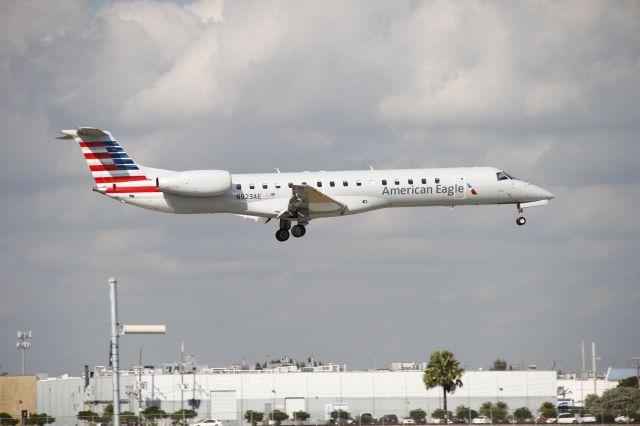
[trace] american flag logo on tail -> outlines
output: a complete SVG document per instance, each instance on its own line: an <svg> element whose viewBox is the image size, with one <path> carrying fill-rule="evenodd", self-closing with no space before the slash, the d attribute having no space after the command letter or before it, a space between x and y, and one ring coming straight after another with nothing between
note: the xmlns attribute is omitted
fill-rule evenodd
<svg viewBox="0 0 640 426"><path fill-rule="evenodd" d="M116 193L127 193L158 192L154 182L148 179L140 168L129 156L122 146L114 140L110 133L94 128L80 128L76 130L64 130L58 139L73 139L78 142L97 186L98 191L109 194Z"/></svg>

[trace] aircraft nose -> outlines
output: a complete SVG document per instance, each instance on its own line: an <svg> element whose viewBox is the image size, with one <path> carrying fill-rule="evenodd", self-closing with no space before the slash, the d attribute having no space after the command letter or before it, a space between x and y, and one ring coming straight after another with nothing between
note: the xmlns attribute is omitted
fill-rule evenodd
<svg viewBox="0 0 640 426"><path fill-rule="evenodd" d="M555 198L554 194L544 188L533 185L530 192L532 196L539 200L549 200Z"/></svg>

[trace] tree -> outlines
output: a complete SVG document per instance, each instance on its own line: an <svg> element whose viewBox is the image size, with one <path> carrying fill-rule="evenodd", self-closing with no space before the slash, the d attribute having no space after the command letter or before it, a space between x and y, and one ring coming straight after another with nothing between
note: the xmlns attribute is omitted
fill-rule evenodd
<svg viewBox="0 0 640 426"><path fill-rule="evenodd" d="M249 423L254 426L258 423L261 422L264 418L264 413L251 410L247 410L244 415L244 419L245 419L247 423Z"/></svg>
<svg viewBox="0 0 640 426"><path fill-rule="evenodd" d="M555 405L551 402L547 401L547 402L542 403L540 407L539 408L539 415L547 419L553 417L553 418L557 417L557 409Z"/></svg>
<svg viewBox="0 0 640 426"><path fill-rule="evenodd" d="M409 417L413 419L417 424L424 422L424 421L426 417L426 413L423 409L417 408L418 409L411 410L409 413Z"/></svg>
<svg viewBox="0 0 640 426"><path fill-rule="evenodd" d="M196 417L197 413L194 410L190 409L179 409L170 415L171 418L173 423L178 423L186 425L188 423L187 420Z"/></svg>
<svg viewBox="0 0 640 426"><path fill-rule="evenodd" d="M514 419L518 422L522 422L528 419L534 418L530 410L526 407L521 407L514 410L513 415Z"/></svg>
<svg viewBox="0 0 640 426"><path fill-rule="evenodd" d="M81 421L85 421L91 423L96 423L101 422L101 416L98 414L90 410L82 410L84 411L79 411L76 417Z"/></svg>
<svg viewBox="0 0 640 426"><path fill-rule="evenodd" d="M481 406L479 410L480 414L491 418L492 422L503 422L507 420L508 410L508 406L505 402L500 401L495 404L489 401L485 401Z"/></svg>
<svg viewBox="0 0 640 426"><path fill-rule="evenodd" d="M278 426L281 422L286 420L289 418L288 414L280 410L274 409L270 414L270 418L275 421Z"/></svg>
<svg viewBox="0 0 640 426"><path fill-rule="evenodd" d="M303 422L310 418L310 414L308 412L301 410L293 413L293 417L294 421L298 421Z"/></svg>
<svg viewBox="0 0 640 426"><path fill-rule="evenodd" d="M492 371L506 371L507 369L507 361L503 359L495 359L493 365L490 369Z"/></svg>
<svg viewBox="0 0 640 426"><path fill-rule="evenodd" d="M340 409L339 410L335 410L330 413L331 422L336 423L347 420L350 416L350 415L347 411Z"/></svg>
<svg viewBox="0 0 640 426"><path fill-rule="evenodd" d="M0 412L0 425L6 425L13 426L20 422L16 419L11 418L13 417L12 416L5 412Z"/></svg>
<svg viewBox="0 0 640 426"><path fill-rule="evenodd" d="M437 387L442 387L443 391L443 398L444 412L448 415L447 406L447 394L455 391L458 387L462 387L463 383L460 379L464 370L451 352L447 350L433 352L423 375L423 380L427 389L431 389ZM450 418L447 416L446 421Z"/></svg>
<svg viewBox="0 0 640 426"><path fill-rule="evenodd" d="M636 376L632 376L627 378L620 380L617 387L627 387L638 388L638 377Z"/></svg>
<svg viewBox="0 0 640 426"><path fill-rule="evenodd" d="M144 418L148 420L150 420L155 423L159 419L168 417L168 414L158 406L148 406L143 412Z"/></svg>
<svg viewBox="0 0 640 426"><path fill-rule="evenodd" d="M436 409L432 412L431 417L435 419L440 419L444 420L445 418L448 419L453 416L451 412L445 412L445 410L439 408L437 409Z"/></svg>
<svg viewBox="0 0 640 426"><path fill-rule="evenodd" d="M585 403L587 411L597 415L601 413L611 416L615 416L622 413L640 413L640 389L628 387L616 387L605 391L601 397L594 396L586 398Z"/></svg>
<svg viewBox="0 0 640 426"><path fill-rule="evenodd" d="M138 416L134 413L130 411L125 411L120 414L121 423L125 423L129 425L137 425L139 420Z"/></svg>
<svg viewBox="0 0 640 426"><path fill-rule="evenodd" d="M455 410L455 416L458 418L462 418L467 419L468 422L474 418L478 417L478 412L475 410L470 409L470 408L463 405L458 405Z"/></svg>
<svg viewBox="0 0 640 426"><path fill-rule="evenodd" d="M374 424L374 420L373 416L369 413L364 413L360 415L358 423L361 424Z"/></svg>
<svg viewBox="0 0 640 426"><path fill-rule="evenodd" d="M105 423L111 423L112 418L113 414L113 403L112 405L111 403L106 405L103 411L103 413L101 421Z"/></svg>
<svg viewBox="0 0 640 426"><path fill-rule="evenodd" d="M50 416L45 413L31 413L29 417L26 420L26 424L42 426L46 424L54 423L56 419L55 418Z"/></svg>

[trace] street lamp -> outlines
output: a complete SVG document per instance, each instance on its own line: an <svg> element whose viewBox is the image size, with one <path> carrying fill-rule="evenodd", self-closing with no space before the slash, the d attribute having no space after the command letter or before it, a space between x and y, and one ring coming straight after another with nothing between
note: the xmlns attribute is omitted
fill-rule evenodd
<svg viewBox="0 0 640 426"><path fill-rule="evenodd" d="M18 340L16 344L16 348L21 352L21 357L22 375L25 376L25 355L26 349L30 349L31 345L32 331L29 330L25 332L21 331L17 331L17 336Z"/></svg>
<svg viewBox="0 0 640 426"><path fill-rule="evenodd" d="M166 331L166 325L126 325L118 323L117 312L117 279L111 276L108 280L110 291L111 317L111 358L113 369L112 375L113 391L113 425L120 426L120 395L119 372L119 336L127 334L164 334Z"/></svg>

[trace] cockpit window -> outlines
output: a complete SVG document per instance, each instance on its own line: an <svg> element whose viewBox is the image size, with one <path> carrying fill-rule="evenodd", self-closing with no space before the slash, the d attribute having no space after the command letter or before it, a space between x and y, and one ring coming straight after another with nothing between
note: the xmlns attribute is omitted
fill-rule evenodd
<svg viewBox="0 0 640 426"><path fill-rule="evenodd" d="M514 179L512 180L516 180L518 179L514 177L503 171L501 171L496 173L498 182L499 181L506 180Z"/></svg>

